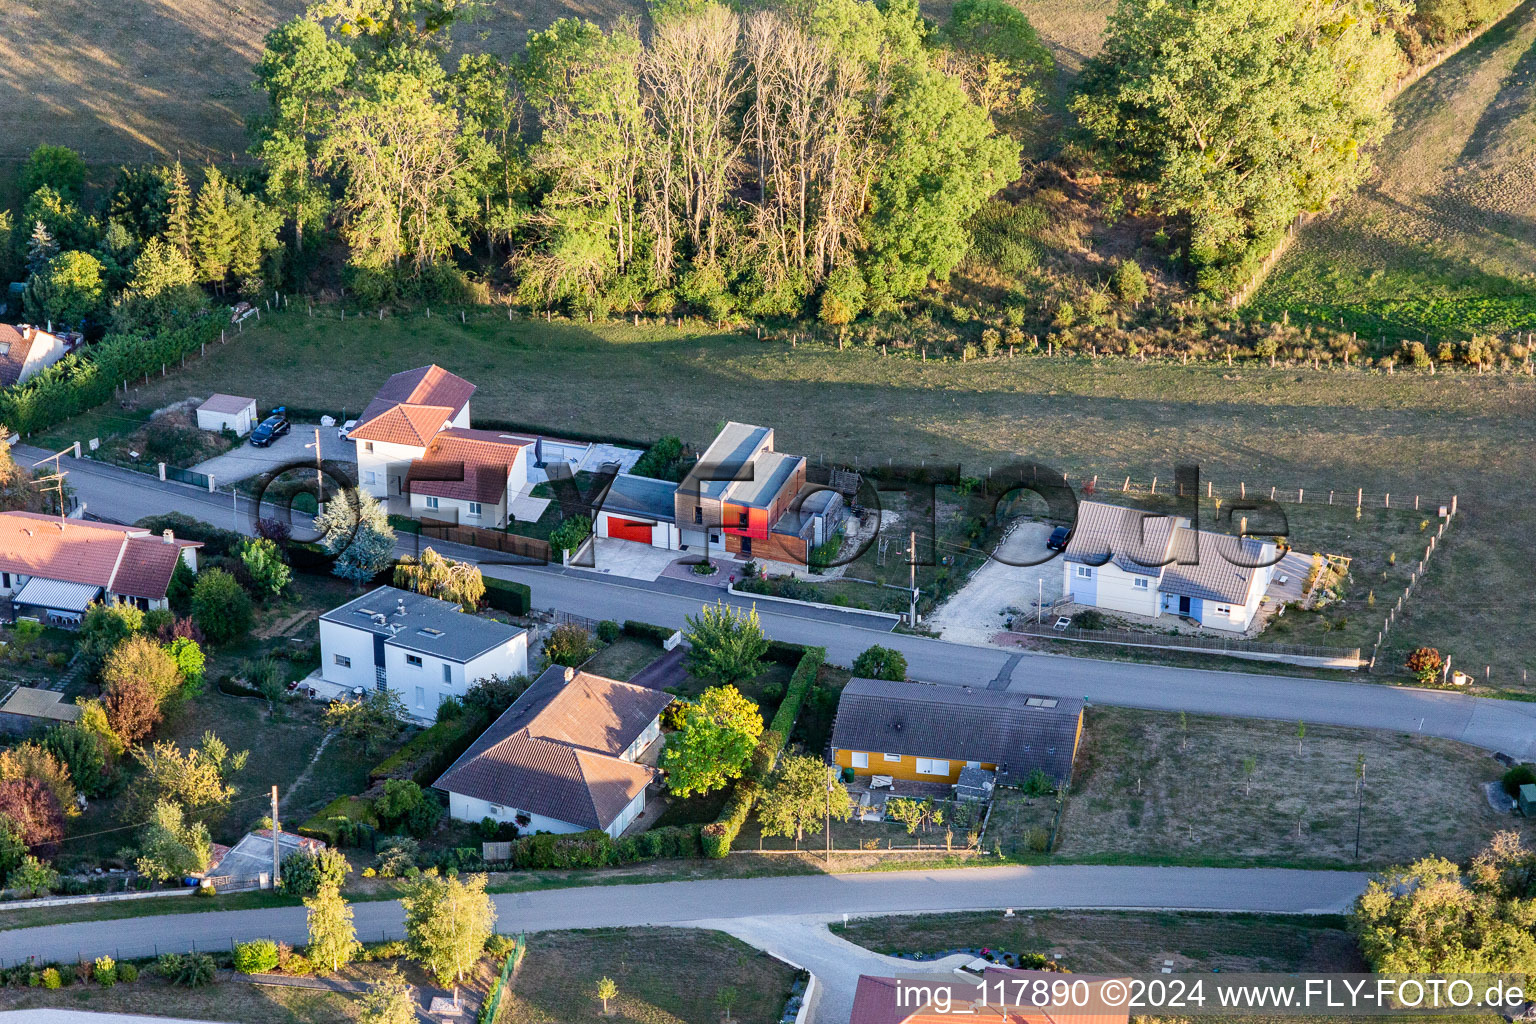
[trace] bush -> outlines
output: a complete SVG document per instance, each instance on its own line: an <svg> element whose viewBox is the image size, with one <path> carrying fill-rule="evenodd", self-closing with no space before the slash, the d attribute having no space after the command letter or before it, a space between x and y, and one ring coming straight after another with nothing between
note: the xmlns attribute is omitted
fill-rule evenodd
<svg viewBox="0 0 1536 1024"><path fill-rule="evenodd" d="M289 856L282 861L282 889L286 894L304 897L316 895L325 884L332 884L340 888L351 868L344 855L337 849L325 848L317 851L302 850Z"/></svg>
<svg viewBox="0 0 1536 1024"><path fill-rule="evenodd" d="M1506 794L1513 798L1518 796L1519 789L1523 785L1536 783L1536 768L1528 764L1519 764L1506 771L1501 778L1502 787Z"/></svg>
<svg viewBox="0 0 1536 1024"><path fill-rule="evenodd" d="M420 854L420 845L414 838L395 836L380 841L378 845L378 854L375 867L379 877L405 877L416 868L416 861Z"/></svg>
<svg viewBox="0 0 1536 1024"><path fill-rule="evenodd" d="M117 981L131 984L138 980L139 972L137 967L132 962L126 962L118 965L117 970Z"/></svg>
<svg viewBox="0 0 1536 1024"><path fill-rule="evenodd" d="M409 780L391 779L385 783L384 794L375 801L374 808L382 827L397 829L417 838L423 838L431 834L443 817L443 808L435 797L425 792L417 782Z"/></svg>
<svg viewBox="0 0 1536 1024"><path fill-rule="evenodd" d="M573 623L564 623L555 627L544 642L543 653L547 663L573 667L578 666L590 658L595 652L592 636L582 627Z"/></svg>
<svg viewBox="0 0 1536 1024"><path fill-rule="evenodd" d="M527 615L531 609L531 590L527 585L488 576L483 579L485 590L485 601L490 607L516 615Z"/></svg>
<svg viewBox="0 0 1536 1024"><path fill-rule="evenodd" d="M112 987L118 981L118 971L116 963L111 956L103 956L96 959L91 968L92 978L103 987Z"/></svg>
<svg viewBox="0 0 1536 1024"><path fill-rule="evenodd" d="M1055 784L1043 769L1036 767L1026 777L1021 785L1021 789L1026 795L1034 797L1050 795L1056 790Z"/></svg>
<svg viewBox="0 0 1536 1024"><path fill-rule="evenodd" d="M159 956L156 967L157 973L175 985L191 988L203 987L212 982L216 972L216 965L211 955L197 951L184 954L166 953Z"/></svg>
<svg viewBox="0 0 1536 1024"><path fill-rule="evenodd" d="M596 633L598 640L605 644L611 644L617 641L622 634L622 628L618 622L611 620L603 620L597 625Z"/></svg>
<svg viewBox="0 0 1536 1024"><path fill-rule="evenodd" d="M1148 295L1148 285L1142 269L1134 260L1120 260L1111 277L1110 283L1117 296L1124 302L1129 303L1140 302Z"/></svg>
<svg viewBox="0 0 1536 1024"><path fill-rule="evenodd" d="M625 635L652 642L658 645L664 644L677 630L633 620L626 620L622 628Z"/></svg>
<svg viewBox="0 0 1536 1024"><path fill-rule="evenodd" d="M45 969L41 972L40 979L43 988L51 990L60 989L62 982L60 972L57 968L50 967Z"/></svg>
<svg viewBox="0 0 1536 1024"><path fill-rule="evenodd" d="M193 589L191 606L193 619L210 641L217 644L227 643L244 635L249 631L252 619L252 607L250 597L231 574L221 569L211 568L199 573Z"/></svg>
<svg viewBox="0 0 1536 1024"><path fill-rule="evenodd" d="M878 645L874 645L862 652L855 660L852 667L852 673L854 677L894 681L905 681L908 666L905 657L898 651Z"/></svg>

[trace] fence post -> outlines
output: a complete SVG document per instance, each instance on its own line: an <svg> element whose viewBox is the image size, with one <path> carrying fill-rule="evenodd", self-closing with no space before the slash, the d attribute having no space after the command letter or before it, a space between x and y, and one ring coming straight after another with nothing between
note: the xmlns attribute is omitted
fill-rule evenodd
<svg viewBox="0 0 1536 1024"><path fill-rule="evenodd" d="M166 481L166 466L164 462L158 462L158 477L161 482Z"/></svg>
<svg viewBox="0 0 1536 1024"><path fill-rule="evenodd" d="M215 480L214 476L210 474L207 478L207 488L209 493L214 493L215 489Z"/></svg>

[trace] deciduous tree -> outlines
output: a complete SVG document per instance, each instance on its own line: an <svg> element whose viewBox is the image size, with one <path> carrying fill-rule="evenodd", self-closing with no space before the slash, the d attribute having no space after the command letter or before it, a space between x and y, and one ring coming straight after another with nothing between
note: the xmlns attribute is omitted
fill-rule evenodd
<svg viewBox="0 0 1536 1024"><path fill-rule="evenodd" d="M688 660L690 671L699 676L716 680L725 685L733 685L755 677L762 671L761 657L768 651L769 642L754 606L746 612L722 602L704 606L697 617L688 617L686 637L690 645Z"/></svg>
<svg viewBox="0 0 1536 1024"><path fill-rule="evenodd" d="M138 870L152 879L165 880L203 872L208 868L211 855L211 838L206 825L199 821L188 821L180 805L168 800L161 800L154 805L149 821L140 832L139 841L140 854L137 863Z"/></svg>
<svg viewBox="0 0 1536 1024"><path fill-rule="evenodd" d="M763 721L757 705L742 695L734 686L711 687L684 709L682 727L670 736L663 752L661 764L667 773L669 790L684 797L721 788L744 772L763 728Z"/></svg>
<svg viewBox="0 0 1536 1024"><path fill-rule="evenodd" d="M827 817L840 821L847 821L852 815L853 804L847 789L837 777L837 769L824 763L819 757L795 754L782 758L759 797L757 810L764 836L794 836L798 844L808 834L820 833Z"/></svg>
<svg viewBox="0 0 1536 1024"><path fill-rule="evenodd" d="M307 911L308 939L308 955L311 960L327 967L334 973L351 961L362 948L356 936L352 910L340 893L339 885L325 881L314 896L304 900Z"/></svg>
<svg viewBox="0 0 1536 1024"><path fill-rule="evenodd" d="M485 890L486 878L483 874L455 878L424 876L409 882L400 900L406 911L406 932L413 956L442 985L460 981L482 956L496 917L493 905Z"/></svg>

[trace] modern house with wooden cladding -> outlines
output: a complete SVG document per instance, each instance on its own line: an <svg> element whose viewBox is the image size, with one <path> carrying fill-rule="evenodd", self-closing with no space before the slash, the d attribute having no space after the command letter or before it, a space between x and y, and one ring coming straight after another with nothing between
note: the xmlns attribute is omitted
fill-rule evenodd
<svg viewBox="0 0 1536 1024"><path fill-rule="evenodd" d="M773 428L728 422L678 487L675 498L675 520L683 544L691 550L709 548L748 558L761 557L804 565L809 550L797 515L784 520L806 482L806 459L775 451Z"/></svg>
<svg viewBox="0 0 1536 1024"><path fill-rule="evenodd" d="M1057 783L1068 781L1081 733L1084 702L1077 698L1048 696L931 684L854 678L844 688L834 724L831 742L833 762L861 776L880 775L913 782L955 783L966 766L995 772L1000 785L1019 784L1038 767Z"/></svg>

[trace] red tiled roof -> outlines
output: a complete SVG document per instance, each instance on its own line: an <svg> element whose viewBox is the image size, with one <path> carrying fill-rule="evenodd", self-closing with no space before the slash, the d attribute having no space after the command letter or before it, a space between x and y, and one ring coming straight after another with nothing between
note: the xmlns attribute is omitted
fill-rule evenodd
<svg viewBox="0 0 1536 1024"><path fill-rule="evenodd" d="M447 406L402 404L389 407L349 432L348 438L421 447L426 447L454 416L454 410Z"/></svg>
<svg viewBox="0 0 1536 1024"><path fill-rule="evenodd" d="M170 544L140 528L77 520L60 521L57 517L25 512L0 512L0 571L104 587L112 592L155 600L163 599L177 557L185 547L202 547L201 542L177 540Z"/></svg>
<svg viewBox="0 0 1536 1024"><path fill-rule="evenodd" d="M350 438L407 444L425 445L442 425L442 421L451 420L465 407L475 390L475 386L438 366L433 364L392 375L379 390L359 418L358 426L348 433ZM375 422L393 409L412 406L430 408L446 408L447 412L423 433L419 415L407 417L409 425L403 427L398 418L376 427Z"/></svg>
<svg viewBox="0 0 1536 1024"><path fill-rule="evenodd" d="M412 493L492 504L497 504L504 498L511 466L523 445L491 431L451 428L437 434L421 459L412 462L407 476Z"/></svg>

